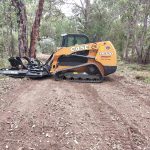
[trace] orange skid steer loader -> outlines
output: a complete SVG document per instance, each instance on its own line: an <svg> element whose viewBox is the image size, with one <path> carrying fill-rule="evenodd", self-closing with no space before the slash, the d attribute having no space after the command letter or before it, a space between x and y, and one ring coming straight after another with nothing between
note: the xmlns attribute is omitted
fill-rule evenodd
<svg viewBox="0 0 150 150"><path fill-rule="evenodd" d="M53 76L55 80L68 80L82 82L101 82L104 78L106 76L115 72L117 68L117 64L116 51L114 47L110 41L90 42L88 37L86 35L82 34L65 34L63 35L62 36L62 42L61 46L56 52L51 55L47 61L43 64L38 60L37 59L31 60L30 58L24 57L23 58L17 57L13 57L9 58L9 61L11 65L11 67L7 69L6 68L0 69L0 73L1 75L5 75L13 77L17 77L24 78L22 77L37 78L41 78L51 76L49 77ZM27 61L26 62L25 64L23 60Z"/></svg>

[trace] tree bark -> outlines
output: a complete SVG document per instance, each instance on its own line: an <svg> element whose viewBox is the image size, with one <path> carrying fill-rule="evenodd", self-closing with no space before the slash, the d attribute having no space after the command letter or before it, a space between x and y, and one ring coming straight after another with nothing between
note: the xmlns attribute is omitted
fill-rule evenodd
<svg viewBox="0 0 150 150"><path fill-rule="evenodd" d="M150 46L149 46L146 51L145 54L143 61L144 61L144 64L150 63Z"/></svg>
<svg viewBox="0 0 150 150"><path fill-rule="evenodd" d="M11 0L12 4L16 9L17 10L18 22L18 40L19 56L22 57L27 56L28 54L28 44L27 29L27 21L26 8L24 3L20 0L21 1L15 0Z"/></svg>
<svg viewBox="0 0 150 150"><path fill-rule="evenodd" d="M144 47L147 35L148 25L149 13L150 15L149 11L150 7L150 1L140 1L139 5L142 4L143 4L143 8L144 10L142 15L143 19L142 23L143 25L141 33L140 37L141 38L136 38L134 42L135 48L137 55L137 63L141 64L144 63L145 59L145 51ZM138 37L138 36L135 31L135 35ZM138 23L137 21L136 23Z"/></svg>
<svg viewBox="0 0 150 150"><path fill-rule="evenodd" d="M15 52L14 53L15 48L14 43L13 30L13 26L12 13L12 6L10 6L10 13L11 11L10 16L10 30L9 28L10 32L9 30L10 34L10 42L9 51L9 55L13 57Z"/></svg>
<svg viewBox="0 0 150 150"><path fill-rule="evenodd" d="M90 9L91 5L90 0L84 0L85 4L85 23L84 28L85 26L85 32L88 32L89 28L90 28L89 23L90 25L89 19L90 11L91 7Z"/></svg>
<svg viewBox="0 0 150 150"><path fill-rule="evenodd" d="M126 61L128 61L128 51L129 53L128 49L129 43L130 34L128 30L127 39L125 42L125 47L123 51L123 59Z"/></svg>
<svg viewBox="0 0 150 150"><path fill-rule="evenodd" d="M39 35L39 31L40 23L42 15L43 10L44 0L39 0L38 8L37 9L35 18L34 23L32 27L31 36L30 46L29 53L30 58L36 58L36 43L38 39Z"/></svg>

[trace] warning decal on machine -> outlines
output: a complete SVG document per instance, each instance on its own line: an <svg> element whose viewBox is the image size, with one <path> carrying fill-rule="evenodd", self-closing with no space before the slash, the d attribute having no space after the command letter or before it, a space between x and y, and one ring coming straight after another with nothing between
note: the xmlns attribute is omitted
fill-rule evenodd
<svg viewBox="0 0 150 150"><path fill-rule="evenodd" d="M100 52L98 53L102 56L104 56L108 57L113 55L113 53L111 52Z"/></svg>

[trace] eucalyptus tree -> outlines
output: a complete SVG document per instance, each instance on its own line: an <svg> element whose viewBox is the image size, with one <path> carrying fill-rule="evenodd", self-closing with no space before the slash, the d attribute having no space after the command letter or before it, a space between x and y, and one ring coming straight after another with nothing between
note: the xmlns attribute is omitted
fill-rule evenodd
<svg viewBox="0 0 150 150"><path fill-rule="evenodd" d="M150 17L150 1L141 0L137 0L129 1L130 0L126 1L126 8L122 17L122 24L124 27L124 32L126 36L126 41L124 49L124 58L127 60L136 58L134 59L136 59L138 63L145 63L149 61L150 50L149 35L150 25L149 21ZM132 58L131 56L132 54Z"/></svg>
<svg viewBox="0 0 150 150"><path fill-rule="evenodd" d="M44 2L46 0L39 0L38 8L37 8L34 22L32 27L31 36L30 45L29 54L30 58L36 58L36 43L39 37L39 31L41 19L43 10Z"/></svg>
<svg viewBox="0 0 150 150"><path fill-rule="evenodd" d="M18 19L18 41L19 55L20 57L27 56L28 54L28 41L27 26L27 20L26 7L23 1L19 0L11 0L12 5L14 6L17 12L16 12Z"/></svg>
<svg viewBox="0 0 150 150"><path fill-rule="evenodd" d="M4 57L7 55L11 55L10 56L14 55L15 51L13 50L15 49L16 35L14 34L16 30L17 26L17 25L16 21L17 19L15 15L14 10L9 1L10 0L4 0L0 1L0 35L1 33L0 40L0 48L1 56Z"/></svg>

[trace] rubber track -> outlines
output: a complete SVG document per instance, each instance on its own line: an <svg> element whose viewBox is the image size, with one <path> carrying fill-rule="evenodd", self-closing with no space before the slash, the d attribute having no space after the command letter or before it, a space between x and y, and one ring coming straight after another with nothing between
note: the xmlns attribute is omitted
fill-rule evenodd
<svg viewBox="0 0 150 150"><path fill-rule="evenodd" d="M75 76L75 74L69 75L69 78L66 76L65 75L66 72L73 69L79 68L85 66L91 65L95 65L96 64L91 64L87 63L83 65L79 65L75 67L72 67L68 69L65 69L57 72L57 74L56 72L54 76L55 80L67 80L72 82L85 83L101 83L104 79L105 78L97 75L88 75L87 74L85 79L83 74L83 78L81 75L80 78L76 78L78 77L75 78L76 74ZM61 77L58 77L61 75L65 77L65 79ZM93 78L91 77L93 76Z"/></svg>
<svg viewBox="0 0 150 150"><path fill-rule="evenodd" d="M83 79L72 79L74 80L68 79L64 79L71 82L85 83L99 83L103 82L104 79L94 80L96 79L90 80L92 79L89 80L85 79L87 80ZM62 80L64 80L63 78Z"/></svg>

